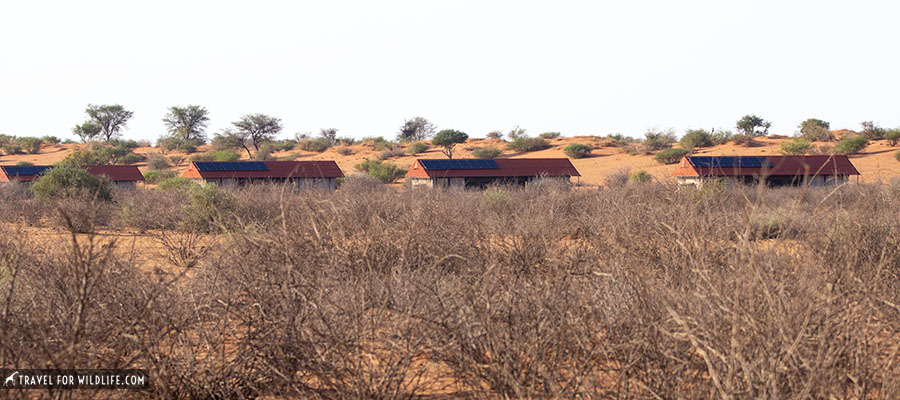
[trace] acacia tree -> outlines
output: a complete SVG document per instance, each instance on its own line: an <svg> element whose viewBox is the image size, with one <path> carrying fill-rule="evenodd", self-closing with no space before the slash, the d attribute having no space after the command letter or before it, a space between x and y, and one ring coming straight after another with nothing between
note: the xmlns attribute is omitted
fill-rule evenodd
<svg viewBox="0 0 900 400"><path fill-rule="evenodd" d="M87 121L79 125L76 125L71 131L83 141L81 142L86 142L92 140L100 134L101 128L100 126L91 121Z"/></svg>
<svg viewBox="0 0 900 400"><path fill-rule="evenodd" d="M249 114L244 116L238 121L231 123L237 128L237 132L234 133L243 138L244 142L249 141L257 152L259 149L259 145L266 141L270 141L282 130L281 119L259 113L257 114Z"/></svg>
<svg viewBox="0 0 900 400"><path fill-rule="evenodd" d="M404 124L400 127L400 131L398 135L398 140L403 142L424 140L434 135L436 128L434 124L433 124L423 117L417 116L404 122Z"/></svg>
<svg viewBox="0 0 900 400"><path fill-rule="evenodd" d="M450 159L452 159L454 148L458 143L463 143L468 139L468 135L463 132L451 129L446 129L437 133L432 141L432 145L443 147L442 152Z"/></svg>
<svg viewBox="0 0 900 400"><path fill-rule="evenodd" d="M209 112L205 107L194 105L189 105L184 107L174 106L170 107L168 112L162 120L166 126L168 133L172 136L184 142L198 141L202 143L206 141L206 134L205 130L209 120L208 116Z"/></svg>
<svg viewBox="0 0 900 400"><path fill-rule="evenodd" d="M123 106L119 105L93 105L89 104L85 111L91 121L100 127L100 134L104 139L107 142L119 136L122 129L127 128L127 121L133 116L133 112L125 110Z"/></svg>
<svg viewBox="0 0 900 400"><path fill-rule="evenodd" d="M861 135L865 137L869 140L877 140L882 139L885 133L885 129L881 127L877 124L872 121L865 121L861 123L862 128Z"/></svg>
<svg viewBox="0 0 900 400"><path fill-rule="evenodd" d="M765 136L768 134L768 130L771 126L771 123L755 115L746 115L737 122L736 127L740 133L746 136L751 137Z"/></svg>
<svg viewBox="0 0 900 400"><path fill-rule="evenodd" d="M338 142L337 137L338 129L334 128L324 128L320 130L320 136L328 141L330 145L334 145Z"/></svg>
<svg viewBox="0 0 900 400"><path fill-rule="evenodd" d="M212 142L213 146L217 148L235 148L243 149L248 153L248 158L252 158L252 153L249 146L249 135L245 132L228 129L224 129L222 132L216 135Z"/></svg>

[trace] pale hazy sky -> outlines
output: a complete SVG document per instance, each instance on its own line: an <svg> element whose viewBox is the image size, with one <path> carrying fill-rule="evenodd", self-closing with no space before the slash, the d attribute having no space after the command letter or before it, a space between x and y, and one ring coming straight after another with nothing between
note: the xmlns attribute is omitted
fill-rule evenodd
<svg viewBox="0 0 900 400"><path fill-rule="evenodd" d="M456 128L480 138L493 129L506 132L518 124L533 134L559 130L565 135L621 133L638 137L649 127L700 128L731 128L740 116L753 112L773 122L772 132L792 135L800 121L811 116L830 121L833 128L858 128L858 122L871 119L886 127L900 127L900 3L896 1L426 1L24 1L0 0L0 134L71 136L70 127L83 121L86 104L122 104L135 114L124 137L153 140L165 132L161 119L170 105L202 104L211 111L210 135L246 113L260 112L283 118L284 137L328 127L338 128L341 135L393 137L404 120L421 114L442 128Z"/></svg>

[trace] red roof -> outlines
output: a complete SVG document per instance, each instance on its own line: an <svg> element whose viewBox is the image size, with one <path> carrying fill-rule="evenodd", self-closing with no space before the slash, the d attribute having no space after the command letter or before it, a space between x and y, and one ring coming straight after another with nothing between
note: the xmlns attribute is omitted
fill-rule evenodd
<svg viewBox="0 0 900 400"><path fill-rule="evenodd" d="M82 167L95 176L100 176L102 175L108 177L110 181L114 182L123 181L144 181L144 178L137 166L131 165L104 165L100 166L86 166Z"/></svg>
<svg viewBox="0 0 900 400"><path fill-rule="evenodd" d="M426 170L418 159L407 173L405 177L431 178L438 177L538 177L542 176L553 177L562 177L581 176L572 164L568 158L504 158L494 160L500 168L494 169L452 169Z"/></svg>
<svg viewBox="0 0 900 400"><path fill-rule="evenodd" d="M95 176L101 175L106 176L113 182L122 181L144 181L144 178L137 166L131 165L106 165L102 166L86 166L80 167L85 169L90 173ZM32 182L41 176L39 174L8 175L0 168L0 181L9 181ZM52 166L33 166L40 167L52 168Z"/></svg>
<svg viewBox="0 0 900 400"><path fill-rule="evenodd" d="M269 169L264 171L256 170L234 171L199 171L193 161L186 170L182 177L191 178L216 179L255 178L262 179L307 178L339 178L345 176L334 161L264 161L265 165Z"/></svg>
<svg viewBox="0 0 900 400"><path fill-rule="evenodd" d="M31 182L41 176L36 174L7 174L4 168L0 168L0 181L26 182Z"/></svg>
<svg viewBox="0 0 900 400"><path fill-rule="evenodd" d="M685 156L673 172L673 176L806 176L845 175L860 175L846 155L814 155L812 156L744 156L765 158L771 166L767 167L714 167L696 166L691 160L691 156Z"/></svg>

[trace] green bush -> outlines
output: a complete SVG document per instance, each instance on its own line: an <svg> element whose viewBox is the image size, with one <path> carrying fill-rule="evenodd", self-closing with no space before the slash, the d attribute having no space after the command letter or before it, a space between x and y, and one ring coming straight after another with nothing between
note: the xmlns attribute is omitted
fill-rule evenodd
<svg viewBox="0 0 900 400"><path fill-rule="evenodd" d="M32 154L37 154L40 152L41 146L44 143L41 139L33 137L24 137L16 139L20 145L27 153Z"/></svg>
<svg viewBox="0 0 900 400"><path fill-rule="evenodd" d="M87 148L75 150L58 163L58 165L68 167L77 167L89 165L105 165L110 164L110 160L102 153L91 146L87 147Z"/></svg>
<svg viewBox="0 0 900 400"><path fill-rule="evenodd" d="M396 147L397 148L386 149L380 152L376 157L379 160L385 160L389 159L393 157L402 157L405 153L402 148Z"/></svg>
<svg viewBox="0 0 900 400"><path fill-rule="evenodd" d="M503 135L502 132L498 131L492 131L487 134L487 138L496 140L501 139L502 139Z"/></svg>
<svg viewBox="0 0 900 400"><path fill-rule="evenodd" d="M537 151L550 148L552 146L543 138L539 138L519 137L510 142L507 146L510 150L521 153Z"/></svg>
<svg viewBox="0 0 900 400"><path fill-rule="evenodd" d="M732 140L735 144L749 146L753 141L756 136L752 135L754 134L739 133L732 136Z"/></svg>
<svg viewBox="0 0 900 400"><path fill-rule="evenodd" d="M800 126L801 137L811 142L820 141L830 141L834 140L834 135L829 131L830 125L828 122L814 118L810 118L802 122Z"/></svg>
<svg viewBox="0 0 900 400"><path fill-rule="evenodd" d="M252 160L257 161L273 161L277 158L271 154L278 151L277 147L271 143L265 143L260 146L258 151L253 155Z"/></svg>
<svg viewBox="0 0 900 400"><path fill-rule="evenodd" d="M854 136L842 139L834 148L834 153L848 155L857 154L863 150L868 144L868 139L863 136Z"/></svg>
<svg viewBox="0 0 900 400"><path fill-rule="evenodd" d="M360 141L364 144L372 146L376 150L383 150L393 148L395 144L392 142L385 139L381 136L376 137L365 137Z"/></svg>
<svg viewBox="0 0 900 400"><path fill-rule="evenodd" d="M377 179L383 183L391 183L402 177L406 174L407 170L399 167L394 163L377 160L366 160L354 166L355 169Z"/></svg>
<svg viewBox="0 0 900 400"><path fill-rule="evenodd" d="M192 154L196 152L199 146L196 145L190 142L186 142L178 146L178 150L180 150L188 154Z"/></svg>
<svg viewBox="0 0 900 400"><path fill-rule="evenodd" d="M153 153L148 156L147 161L147 165L148 169L153 170L162 170L167 168L170 166L167 158L158 153Z"/></svg>
<svg viewBox="0 0 900 400"><path fill-rule="evenodd" d="M46 143L55 145L61 143L61 141L58 137L54 136L48 136L50 135L41 137L41 140Z"/></svg>
<svg viewBox="0 0 900 400"><path fill-rule="evenodd" d="M577 159L583 158L587 156L592 152L592 148L587 145L579 143L574 143L567 145L564 149L565 154L572 158Z"/></svg>
<svg viewBox="0 0 900 400"><path fill-rule="evenodd" d="M618 146L624 146L636 142L635 138L618 133L613 134L608 134L604 137L608 140L611 140L613 145Z"/></svg>
<svg viewBox="0 0 900 400"><path fill-rule="evenodd" d="M96 177L84 169L67 167L55 167L44 173L30 188L38 198L45 200L64 198L78 197L86 195L103 200L112 200L112 192L110 182L104 177Z"/></svg>
<svg viewBox="0 0 900 400"><path fill-rule="evenodd" d="M119 145L113 147L98 145L90 145L82 149L75 150L57 164L61 166L74 167L93 165L130 164L142 161L143 157L132 152L127 146Z"/></svg>
<svg viewBox="0 0 900 400"><path fill-rule="evenodd" d="M429 147L427 143L419 141L421 142L417 142L411 143L408 147L406 151L407 154L414 155L425 152Z"/></svg>
<svg viewBox="0 0 900 400"><path fill-rule="evenodd" d="M320 153L325 151L333 145L328 139L319 137L321 138L309 139L305 139L299 142L298 146L301 150Z"/></svg>
<svg viewBox="0 0 900 400"><path fill-rule="evenodd" d="M711 134L711 140L713 145L720 145L725 144L732 140L734 136L731 131L725 130L718 130Z"/></svg>
<svg viewBox="0 0 900 400"><path fill-rule="evenodd" d="M197 232L213 232L218 230L217 221L219 221L221 215L231 209L234 201L233 195L226 191L221 189L214 185L201 186L191 187L189 195L189 203L185 208L183 227L184 231Z"/></svg>
<svg viewBox="0 0 900 400"><path fill-rule="evenodd" d="M351 146L357 143L357 140L351 137L341 137L337 139L338 144L342 145L343 146Z"/></svg>
<svg viewBox="0 0 900 400"><path fill-rule="evenodd" d="M134 153L128 153L118 160L117 164L124 164L128 165L133 164L140 162L144 160L144 157Z"/></svg>
<svg viewBox="0 0 900 400"><path fill-rule="evenodd" d="M789 227L789 220L785 217L774 215L767 215L758 217L752 221L750 228L750 238L754 240L759 240L776 239L792 233Z"/></svg>
<svg viewBox="0 0 900 400"><path fill-rule="evenodd" d="M685 156L691 153L691 151L687 149L683 148L671 148L659 152L653 157L657 162L661 164L673 164L677 163Z"/></svg>
<svg viewBox="0 0 900 400"><path fill-rule="evenodd" d="M190 189L199 185L192 180L184 177L175 176L164 179L161 179L158 181L157 188L161 190L186 191Z"/></svg>
<svg viewBox="0 0 900 400"><path fill-rule="evenodd" d="M639 143L630 143L623 146L622 149L623 152L632 156L644 154L652 154L646 147Z"/></svg>
<svg viewBox="0 0 900 400"><path fill-rule="evenodd" d="M502 151L496 147L490 146L485 147L477 147L472 150L472 156L479 159L491 159L496 158L501 155Z"/></svg>
<svg viewBox="0 0 900 400"><path fill-rule="evenodd" d="M128 139L126 140L120 139L114 139L106 143L113 147L123 148L125 149L132 150L136 148L143 147L148 147L146 146L142 146L146 143Z"/></svg>
<svg viewBox="0 0 900 400"><path fill-rule="evenodd" d="M510 195L504 189L493 187L495 188L490 188L482 192L481 199L483 205L487 208L497 210L502 210L507 209L513 205Z"/></svg>
<svg viewBox="0 0 900 400"><path fill-rule="evenodd" d="M185 161L185 157L181 155L172 155L168 157L168 159L172 165L176 166L180 165Z"/></svg>
<svg viewBox="0 0 900 400"><path fill-rule="evenodd" d="M692 129L694 130L689 130L685 133L680 142L683 148L687 148L708 147L713 145L712 136L710 132L702 129Z"/></svg>
<svg viewBox="0 0 900 400"><path fill-rule="evenodd" d="M212 152L208 152L204 153L201 153L192 155L190 158L191 161L213 161L213 156Z"/></svg>
<svg viewBox="0 0 900 400"><path fill-rule="evenodd" d="M189 154L196 152L198 147L206 143L201 139L186 140L176 137L165 137L159 139L157 142L158 146L170 151L175 150L179 150Z"/></svg>
<svg viewBox="0 0 900 400"><path fill-rule="evenodd" d="M896 128L885 131L884 137L888 142L891 147L896 146L900 140L900 128Z"/></svg>
<svg viewBox="0 0 900 400"><path fill-rule="evenodd" d="M810 152L813 146L810 142L805 139L801 138L797 138L789 142L782 143L781 148L781 153L787 155L804 155Z"/></svg>
<svg viewBox="0 0 900 400"><path fill-rule="evenodd" d="M555 139L560 137L562 133L558 132L547 132L539 134L539 137L547 139Z"/></svg>
<svg viewBox="0 0 900 400"><path fill-rule="evenodd" d="M652 176L647 172L643 170L640 170L633 173L629 176L629 181L637 183L646 183L652 181Z"/></svg>
<svg viewBox="0 0 900 400"><path fill-rule="evenodd" d="M676 140L674 132L670 131L658 131L652 130L645 133L645 138L643 142L644 145L648 151L656 151L671 148L672 145Z"/></svg>
<svg viewBox="0 0 900 400"><path fill-rule="evenodd" d="M345 156L354 154L354 152L351 148L347 147L340 147L336 149L336 151L337 153Z"/></svg>
<svg viewBox="0 0 900 400"><path fill-rule="evenodd" d="M170 170L160 170L152 169L143 173L144 178L146 183L151 184L158 184L163 181L177 176L177 172Z"/></svg>
<svg viewBox="0 0 900 400"><path fill-rule="evenodd" d="M243 140L235 134L216 134L210 142L210 144L214 150L223 150L243 148Z"/></svg>
<svg viewBox="0 0 900 400"><path fill-rule="evenodd" d="M860 135L869 140L878 140L883 138L886 132L886 130L878 125L872 121L865 121L860 124L863 128Z"/></svg>
<svg viewBox="0 0 900 400"><path fill-rule="evenodd" d="M22 154L22 146L18 142L14 141L8 141L0 144L5 154L7 155Z"/></svg>
<svg viewBox="0 0 900 400"><path fill-rule="evenodd" d="M35 165L31 162L25 161L20 161L15 164L17 166L31 166Z"/></svg>
<svg viewBox="0 0 900 400"><path fill-rule="evenodd" d="M900 161L900 151L898 151L894 153L894 157L899 163Z"/></svg>
<svg viewBox="0 0 900 400"><path fill-rule="evenodd" d="M205 153L196 154L191 157L191 161L237 161L240 157L240 153L234 150L230 149L223 150L219 150L211 152Z"/></svg>
<svg viewBox="0 0 900 400"><path fill-rule="evenodd" d="M236 161L240 159L240 153L235 150L221 150L212 152L213 161Z"/></svg>
<svg viewBox="0 0 900 400"><path fill-rule="evenodd" d="M527 136L527 130L518 126L517 126L511 130L507 133L507 137L512 140L515 140L521 138L526 138Z"/></svg>
<svg viewBox="0 0 900 400"><path fill-rule="evenodd" d="M286 139L284 140L274 141L264 144L272 149L272 152L290 151L296 148L299 143L300 142L292 140Z"/></svg>

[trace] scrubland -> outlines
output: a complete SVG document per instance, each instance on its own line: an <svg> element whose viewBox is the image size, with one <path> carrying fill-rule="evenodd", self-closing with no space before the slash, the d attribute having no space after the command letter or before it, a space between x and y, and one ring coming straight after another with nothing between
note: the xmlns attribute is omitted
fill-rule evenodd
<svg viewBox="0 0 900 400"><path fill-rule="evenodd" d="M209 399L250 397L348 399L470 398L798 399L817 398L900 398L900 188L888 185L855 185L818 189L707 188L698 190L653 183L599 191L575 190L543 181L527 188L497 187L483 191L397 190L363 179L350 179L338 192L291 191L279 186L258 186L235 190L143 190L116 193L113 203L74 198L42 203L14 185L0 188L0 366L16 368L144 368L150 371L153 387L147 392L42 392L48 397ZM152 244L143 248L126 245L133 237Z"/></svg>

